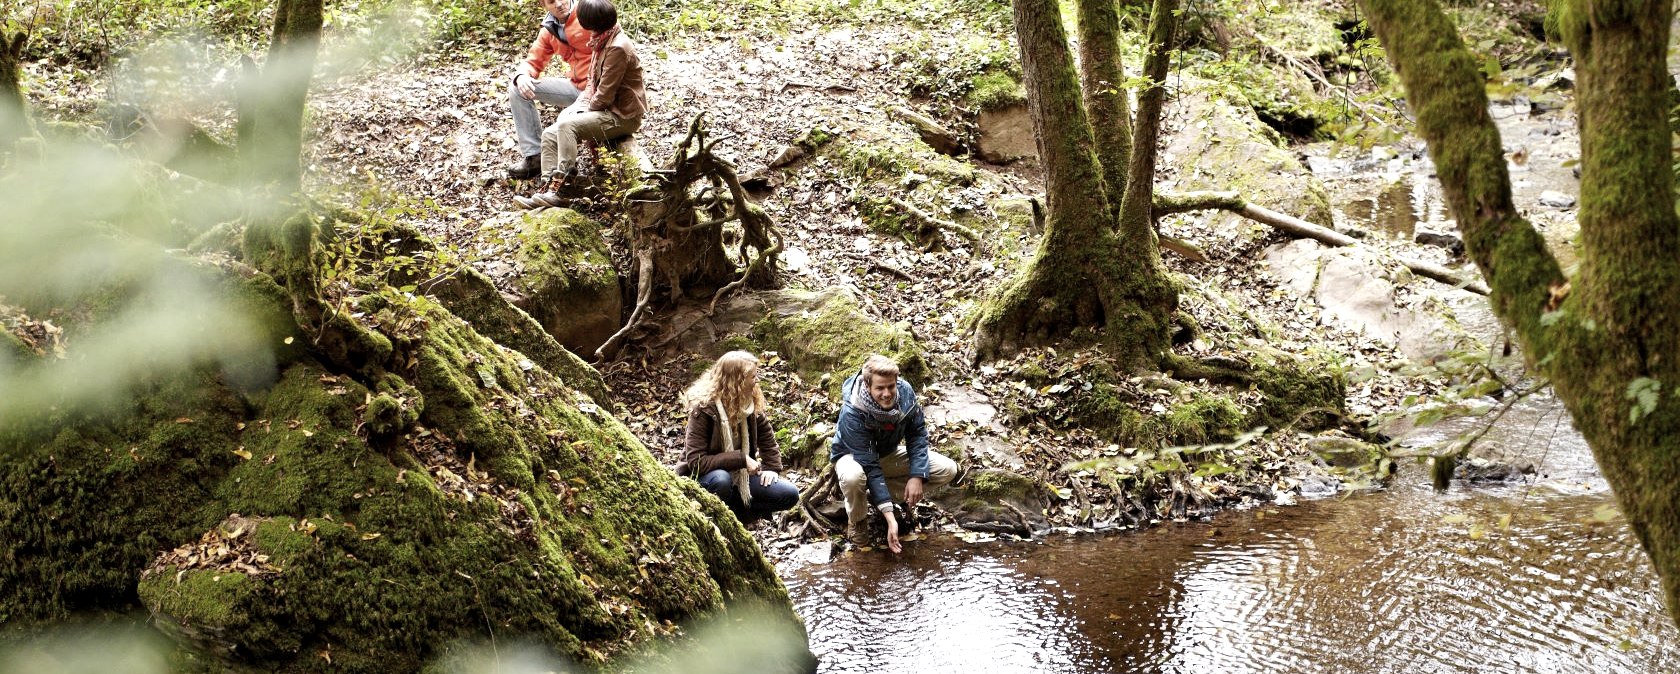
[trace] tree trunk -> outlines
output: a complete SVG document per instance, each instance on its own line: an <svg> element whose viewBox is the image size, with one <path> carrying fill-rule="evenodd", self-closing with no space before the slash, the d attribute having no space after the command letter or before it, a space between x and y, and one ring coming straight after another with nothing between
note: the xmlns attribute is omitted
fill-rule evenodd
<svg viewBox="0 0 1680 674"><path fill-rule="evenodd" d="M1102 170L1105 195L1111 208L1117 209L1122 202L1132 145L1131 111L1127 93L1121 84L1126 80L1119 43L1119 9L1114 0L1077 0L1080 59L1083 83L1084 103L1092 124L1098 160Z"/></svg>
<svg viewBox="0 0 1680 674"><path fill-rule="evenodd" d="M1400 74L1469 253L1489 282L1494 310L1515 331L1534 367L1549 377L1590 446L1664 584L1671 614L1680 615L1680 476L1680 403L1674 393L1680 374L1680 222L1675 215L1667 119L1665 55L1672 9L1669 3L1569 2L1554 6L1554 18L1577 60L1577 102L1582 143L1580 271L1566 279L1538 234L1513 206L1498 132L1488 114L1482 76L1437 3L1412 0L1364 0L1370 22Z"/></svg>
<svg viewBox="0 0 1680 674"><path fill-rule="evenodd" d="M1175 26L1177 0L1156 0L1151 17L1149 48L1144 74L1147 81L1139 97L1138 115L1134 130L1133 148L1123 203L1119 207L1120 215L1119 228L1127 259L1148 267L1161 280L1151 285L1165 287L1152 211L1154 175L1161 114L1165 97L1165 81ZM1166 312L1168 316L1176 305L1176 292L1166 288L1172 299L1152 298L1170 305Z"/></svg>
<svg viewBox="0 0 1680 674"><path fill-rule="evenodd" d="M247 65L240 87L238 107L238 147L247 177L257 185L272 186L279 195L291 195L301 187L301 161L305 108L323 24L323 0L278 0L268 58L259 76L254 68Z"/></svg>
<svg viewBox="0 0 1680 674"><path fill-rule="evenodd" d="M28 35L21 33L13 36L0 33L0 149L7 148L24 133L27 123L27 105L20 88L22 51Z"/></svg>
<svg viewBox="0 0 1680 674"><path fill-rule="evenodd" d="M1015 0L1014 11L1029 104L1045 174L1048 214L1042 239L1032 262L984 306L977 325L976 356L986 360L1024 347L1056 342L1082 329L1100 330L1100 339L1123 368L1156 363L1168 350L1168 313L1132 294L1140 289L1152 292L1151 281L1161 279L1159 267L1132 263L1113 230L1110 206L1102 188L1102 172L1092 148L1095 144L1055 0Z"/></svg>

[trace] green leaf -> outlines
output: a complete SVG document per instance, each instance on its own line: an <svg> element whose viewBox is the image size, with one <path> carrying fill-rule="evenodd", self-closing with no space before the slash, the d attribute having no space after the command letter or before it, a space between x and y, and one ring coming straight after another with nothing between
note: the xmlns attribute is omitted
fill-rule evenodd
<svg viewBox="0 0 1680 674"><path fill-rule="evenodd" d="M1642 418L1655 410L1659 402L1661 385L1660 381L1650 378L1642 377L1633 380L1628 384L1625 397L1633 403L1630 409L1630 423L1636 423Z"/></svg>

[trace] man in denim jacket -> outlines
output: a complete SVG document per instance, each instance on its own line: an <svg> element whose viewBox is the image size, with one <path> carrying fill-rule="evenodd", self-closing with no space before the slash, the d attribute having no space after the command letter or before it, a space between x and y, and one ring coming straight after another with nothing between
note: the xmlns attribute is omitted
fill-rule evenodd
<svg viewBox="0 0 1680 674"><path fill-rule="evenodd" d="M925 420L911 384L900 379L898 364L885 356L871 355L858 373L848 378L842 386L842 403L830 455L846 504L848 519L847 539L859 551L871 549L867 522L871 512L879 512L886 522L888 548L895 553L902 552L900 526L894 506L894 496L904 499L907 515L922 498L926 490L945 486L957 475L956 462L929 449Z"/></svg>

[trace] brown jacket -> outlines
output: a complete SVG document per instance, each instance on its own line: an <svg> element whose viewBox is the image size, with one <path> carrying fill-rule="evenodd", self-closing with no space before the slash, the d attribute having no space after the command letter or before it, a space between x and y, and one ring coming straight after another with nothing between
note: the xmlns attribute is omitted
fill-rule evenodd
<svg viewBox="0 0 1680 674"><path fill-rule="evenodd" d="M724 435L718 427L718 411L712 405L698 405L689 413L684 453L681 460L688 464L691 475L697 478L713 470L738 470L746 467L745 455L740 451L723 451ZM748 415L747 421L752 440L751 444L763 469L781 473L783 466L776 438L770 424L762 412L754 412Z"/></svg>
<svg viewBox="0 0 1680 674"><path fill-rule="evenodd" d="M633 41L621 32L593 56L591 77L587 88L581 95L589 111L609 111L625 120L642 118L646 107L646 98L642 68Z"/></svg>

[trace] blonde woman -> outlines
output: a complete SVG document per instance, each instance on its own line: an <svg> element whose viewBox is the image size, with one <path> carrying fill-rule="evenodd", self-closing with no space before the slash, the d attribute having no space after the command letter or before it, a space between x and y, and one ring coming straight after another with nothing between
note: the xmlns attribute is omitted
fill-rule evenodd
<svg viewBox="0 0 1680 674"><path fill-rule="evenodd" d="M775 512L795 507L799 497L798 489L780 476L782 462L774 432L766 416L766 401L756 379L758 363L754 355L745 351L733 351L723 355L684 394L684 404L690 408L683 461L704 488L725 502L743 524L750 524Z"/></svg>

